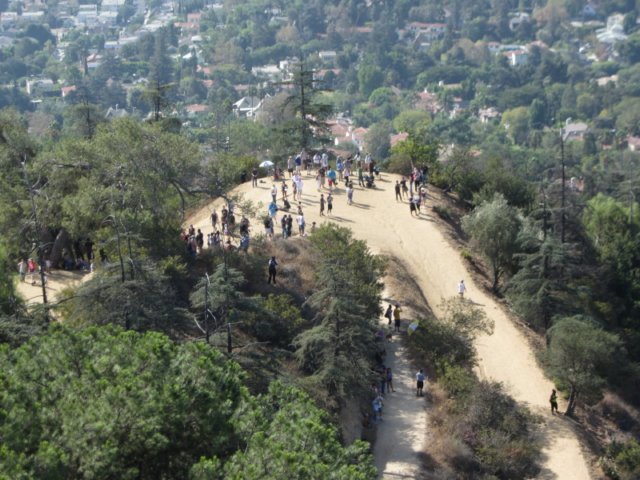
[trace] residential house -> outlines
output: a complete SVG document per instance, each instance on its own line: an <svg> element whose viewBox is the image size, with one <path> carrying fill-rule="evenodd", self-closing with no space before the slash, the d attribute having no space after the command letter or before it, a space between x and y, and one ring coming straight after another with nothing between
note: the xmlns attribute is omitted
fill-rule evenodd
<svg viewBox="0 0 640 480"><path fill-rule="evenodd" d="M615 14L608 17L605 28L596 30L596 36L599 42L612 45L622 41L626 40L627 36L624 32L623 22L625 17L621 14Z"/></svg>
<svg viewBox="0 0 640 480"><path fill-rule="evenodd" d="M507 57L511 66L520 66L526 64L528 60L529 56L529 52L524 49L520 50L510 50L502 53Z"/></svg>
<svg viewBox="0 0 640 480"><path fill-rule="evenodd" d="M481 123L487 124L491 122L500 120L501 114L498 110L493 107L489 107L487 108L483 108L479 109L478 113L478 117Z"/></svg>
<svg viewBox="0 0 640 480"><path fill-rule="evenodd" d="M435 93L427 92L429 91L425 88L423 92L418 93L416 96L417 98L414 104L415 108L425 110L432 114L435 114L441 111L443 107Z"/></svg>
<svg viewBox="0 0 640 480"><path fill-rule="evenodd" d="M209 106L205 104L192 104L185 106L185 111L187 115L187 116L192 117L205 113L209 111Z"/></svg>
<svg viewBox="0 0 640 480"><path fill-rule="evenodd" d="M570 118L566 120L565 125L562 131L562 135L565 142L575 140L583 140L586 133L588 133L589 129L588 124L581 122L572 122Z"/></svg>
<svg viewBox="0 0 640 480"><path fill-rule="evenodd" d="M120 108L116 103L115 107L109 107L105 115L106 120L107 119L114 119L127 117L129 115L126 109Z"/></svg>
<svg viewBox="0 0 640 480"><path fill-rule="evenodd" d="M337 56L337 52L332 50L330 51L320 51L318 54L320 60L327 63L334 62Z"/></svg>
<svg viewBox="0 0 640 480"><path fill-rule="evenodd" d="M124 0L102 0L100 6L100 12L113 12L117 13L120 7L124 5Z"/></svg>
<svg viewBox="0 0 640 480"><path fill-rule="evenodd" d="M263 100L257 97L253 96L245 96L233 104L233 113L238 117L255 118L257 112L262 106Z"/></svg>
<svg viewBox="0 0 640 480"><path fill-rule="evenodd" d="M29 96L36 96L47 95L57 90L57 86L52 79L48 78L35 78L26 81L26 91Z"/></svg>
<svg viewBox="0 0 640 480"><path fill-rule="evenodd" d="M274 82L282 80L282 73L277 65L264 65L262 66L252 67L251 71L254 76L260 79Z"/></svg>
<svg viewBox="0 0 640 480"><path fill-rule="evenodd" d="M640 152L640 137L630 136L628 138L627 136L627 141L628 149L631 151L636 152Z"/></svg>
<svg viewBox="0 0 640 480"><path fill-rule="evenodd" d="M526 22L530 22L530 14L523 12L517 12L512 15L509 21L509 27L511 31L515 31L521 24Z"/></svg>
<svg viewBox="0 0 640 480"><path fill-rule="evenodd" d="M390 146L393 147L397 144L408 139L409 135L409 134L405 132L401 132L399 133L390 135Z"/></svg>

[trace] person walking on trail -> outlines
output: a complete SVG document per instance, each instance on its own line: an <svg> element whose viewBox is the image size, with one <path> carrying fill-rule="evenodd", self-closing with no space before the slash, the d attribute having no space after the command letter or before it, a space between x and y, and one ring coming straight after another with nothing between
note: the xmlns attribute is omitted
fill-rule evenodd
<svg viewBox="0 0 640 480"><path fill-rule="evenodd" d="M395 197L396 201L402 201L401 188L400 182L397 179L395 185L394 189L395 193Z"/></svg>
<svg viewBox="0 0 640 480"><path fill-rule="evenodd" d="M551 413L553 414L558 413L557 393L555 389L552 389L552 392L550 397L549 400L551 408Z"/></svg>
<svg viewBox="0 0 640 480"><path fill-rule="evenodd" d="M272 218L270 216L266 216L264 220L265 234L269 239L273 239L273 227L274 227Z"/></svg>
<svg viewBox="0 0 640 480"><path fill-rule="evenodd" d="M211 221L213 230L214 228L215 230L218 222L218 215L216 210L214 209L211 215Z"/></svg>
<svg viewBox="0 0 640 480"><path fill-rule="evenodd" d="M464 294L466 291L466 286L463 279L462 279L458 285L458 293L461 299L464 298Z"/></svg>
<svg viewBox="0 0 640 480"><path fill-rule="evenodd" d="M385 310L384 317L386 317L388 319L388 323L389 327L392 323L393 313L393 306L390 304L389 304L386 311Z"/></svg>
<svg viewBox="0 0 640 480"><path fill-rule="evenodd" d="M297 218L297 222L299 230L299 235L302 237L306 236L305 235L305 226L306 224L304 216L301 210Z"/></svg>
<svg viewBox="0 0 640 480"><path fill-rule="evenodd" d="M258 186L258 172L257 168L253 168L252 172L251 173L252 184L252 188L254 188Z"/></svg>
<svg viewBox="0 0 640 480"><path fill-rule="evenodd" d="M276 184L274 183L271 190L272 201L275 203L277 202L277 196L278 190Z"/></svg>
<svg viewBox="0 0 640 480"><path fill-rule="evenodd" d="M399 304L396 304L394 311L393 309L393 314L395 326L395 331L399 333L400 333L401 321L401 315L402 309L401 309Z"/></svg>
<svg viewBox="0 0 640 480"><path fill-rule="evenodd" d="M415 395L419 397L424 396L423 390L426 377L423 370L424 369L420 369L416 376L417 395Z"/></svg>
<svg viewBox="0 0 640 480"><path fill-rule="evenodd" d="M18 268L20 279L21 282L25 282L26 279L27 269L28 268L26 259L22 258L18 264Z"/></svg>
<svg viewBox="0 0 640 480"><path fill-rule="evenodd" d="M275 202L271 202L268 207L268 213L270 217L274 220L276 219L276 217L278 209L277 205Z"/></svg>
<svg viewBox="0 0 640 480"><path fill-rule="evenodd" d="M331 193L329 193L326 199L327 203L327 214L330 215L332 214L333 201L333 197Z"/></svg>
<svg viewBox="0 0 640 480"><path fill-rule="evenodd" d="M328 181L329 190L332 191L334 187L337 187L337 177L336 170L335 172L330 166L326 174Z"/></svg>
<svg viewBox="0 0 640 480"><path fill-rule="evenodd" d="M320 216L324 216L325 205L325 201L324 194L321 194L320 199Z"/></svg>
<svg viewBox="0 0 640 480"><path fill-rule="evenodd" d="M268 281L269 285L273 279L273 284L276 285L276 278L277 272L276 268L278 265L277 261L275 256L272 256L268 263Z"/></svg>
<svg viewBox="0 0 640 480"><path fill-rule="evenodd" d="M287 216L286 214L282 217L281 221L282 235L283 239L286 239L287 237Z"/></svg>
<svg viewBox="0 0 640 480"><path fill-rule="evenodd" d="M395 392L395 390L393 386L393 380L392 369L387 367L386 372L386 379L387 393L389 393L389 391L394 392Z"/></svg>
<svg viewBox="0 0 640 480"><path fill-rule="evenodd" d="M372 402L372 406L374 415L374 421L382 421L383 402L383 398L379 393L374 399Z"/></svg>
<svg viewBox="0 0 640 480"><path fill-rule="evenodd" d="M31 279L31 285L35 285L36 283L35 278L35 274L37 269L37 265L35 261L31 258L29 258L28 261L27 265L30 281Z"/></svg>
<svg viewBox="0 0 640 480"><path fill-rule="evenodd" d="M386 383L387 379L386 374L386 368L383 364L380 371L379 381L380 389L380 393L384 398L386 391Z"/></svg>

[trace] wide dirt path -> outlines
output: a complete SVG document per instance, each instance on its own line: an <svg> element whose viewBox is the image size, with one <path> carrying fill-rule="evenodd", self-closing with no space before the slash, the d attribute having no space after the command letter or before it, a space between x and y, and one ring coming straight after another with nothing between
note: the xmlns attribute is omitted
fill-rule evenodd
<svg viewBox="0 0 640 480"><path fill-rule="evenodd" d="M457 249L450 244L437 226L431 206L418 218L411 218L408 203L395 202L393 186L397 177L384 173L374 189L355 188L354 205L347 205L344 189L340 188L334 195L334 216L319 218L318 193L312 177L304 176L303 206L308 230L313 220L318 223L331 222L350 228L356 237L366 240L373 251L396 257L406 265L436 314L440 314L439 307L442 299L455 295L458 282L463 278L467 286L467 297L486 311L487 315L495 321L494 335L480 337L476 344L479 357L479 373L483 378L501 382L514 398L546 418L542 428L545 443L542 479L581 480L590 478L586 461L570 422L560 416L552 417L549 412L548 397L553 386L537 365L530 347L523 334L511 322L497 303L473 281ZM398 459L412 458L418 463L417 453L422 449L426 435L412 435L416 430L427 427L405 422L406 428L395 429L394 454ZM236 191L255 203L262 202L261 214L266 212L266 206L270 200L271 181L267 181L253 189L249 183L239 186ZM415 397L402 394L403 401L390 402L386 411L407 419L412 415ZM222 205L217 201L197 212L189 221L206 234L211 231L209 216L211 209ZM252 230L255 234L263 232L262 223L253 219ZM396 353L396 359L405 357ZM295 203L292 213L295 219ZM279 223L275 232L280 232Z"/></svg>

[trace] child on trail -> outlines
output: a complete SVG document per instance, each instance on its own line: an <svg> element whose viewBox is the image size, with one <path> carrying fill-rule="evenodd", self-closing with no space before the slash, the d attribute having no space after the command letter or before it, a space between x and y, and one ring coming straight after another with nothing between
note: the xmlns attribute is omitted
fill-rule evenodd
<svg viewBox="0 0 640 480"><path fill-rule="evenodd" d="M327 214L331 216L332 212L333 198L331 193L329 193L326 200L327 202Z"/></svg>
<svg viewBox="0 0 640 480"><path fill-rule="evenodd" d="M374 416L374 421L378 421L378 420L382 421L383 399L381 395L377 395L374 399L372 403L372 405Z"/></svg>
<svg viewBox="0 0 640 480"><path fill-rule="evenodd" d="M278 264L275 256L272 256L268 263L268 275L269 273L268 282L270 285L271 281L272 280L273 280L273 284L276 285L276 278L277 272L276 268Z"/></svg>
<svg viewBox="0 0 640 480"><path fill-rule="evenodd" d="M558 412L558 407L556 390L552 388L552 392L549 400L551 407L551 413L554 414Z"/></svg>
<svg viewBox="0 0 640 480"><path fill-rule="evenodd" d="M416 396L421 397L419 396L424 396L423 390L424 386L424 382L426 378L425 373L424 375L423 369L420 369L418 373L416 374L417 394Z"/></svg>
<svg viewBox="0 0 640 480"><path fill-rule="evenodd" d="M353 191L354 193L353 185L350 183L348 183L346 189L347 197L347 201L349 205L352 205L353 203Z"/></svg>
<svg viewBox="0 0 640 480"><path fill-rule="evenodd" d="M461 299L464 298L464 294L466 290L466 286L463 279L462 279L458 285L458 293Z"/></svg>
<svg viewBox="0 0 640 480"><path fill-rule="evenodd" d="M320 201L320 216L324 216L325 202L324 194L321 194Z"/></svg>

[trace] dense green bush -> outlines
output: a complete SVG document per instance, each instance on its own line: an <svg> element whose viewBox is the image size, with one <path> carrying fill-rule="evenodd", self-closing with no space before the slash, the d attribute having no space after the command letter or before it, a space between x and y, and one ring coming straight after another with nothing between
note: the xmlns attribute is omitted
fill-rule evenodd
<svg viewBox="0 0 640 480"><path fill-rule="evenodd" d="M632 439L624 443L618 442L614 442L609 445L607 449L607 456L601 460L601 464L606 474L611 478L615 480L632 480L640 478L640 443L636 440Z"/></svg>

